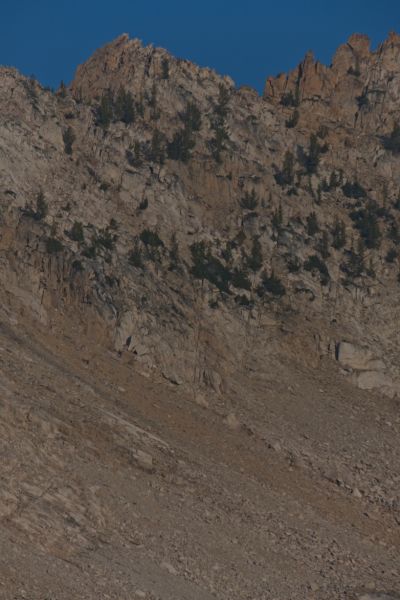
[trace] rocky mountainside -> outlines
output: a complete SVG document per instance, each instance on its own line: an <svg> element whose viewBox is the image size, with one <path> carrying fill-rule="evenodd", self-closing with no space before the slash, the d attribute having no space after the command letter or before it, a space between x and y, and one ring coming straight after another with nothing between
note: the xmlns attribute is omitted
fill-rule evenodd
<svg viewBox="0 0 400 600"><path fill-rule="evenodd" d="M0 228L1 330L3 481L0 510L5 527L1 541L4 598L86 598L344 598L373 598L372 589L392 590L399 580L399 447L400 340L398 328L400 185L400 37L393 34L374 52L365 36L355 35L338 50L329 68L315 61L310 53L292 73L268 79L263 97L249 87L236 88L232 80L123 35L94 54L78 71L70 86L61 85L55 93L10 68L0 68Z"/></svg>

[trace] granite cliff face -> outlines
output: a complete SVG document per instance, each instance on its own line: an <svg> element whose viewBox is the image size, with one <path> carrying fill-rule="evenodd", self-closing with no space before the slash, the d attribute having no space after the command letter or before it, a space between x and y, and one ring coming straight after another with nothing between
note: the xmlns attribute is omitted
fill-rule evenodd
<svg viewBox="0 0 400 600"><path fill-rule="evenodd" d="M293 73L267 81L264 99L248 88L236 90L231 80L172 57L163 50L143 45L125 35L97 52L78 70L70 89L53 95L11 70L2 69L1 101L3 110L2 160L3 248L14 256L21 251L16 269L8 254L2 269L12 283L9 293L43 321L60 320L60 305L86 320L95 319L110 347L132 352L146 371L156 370L171 380L203 390L211 385L217 393L237 373L240 378L241 339L251 337L253 368L265 353L305 349L304 360L316 366L321 356L340 357L340 343L349 342L374 354L371 370L346 363L347 374L362 386L382 388L393 397L398 391L398 333L393 324L398 319L397 243L399 179L397 153L384 148L383 137L390 137L398 115L399 73L398 64L399 38L394 34L372 54L365 36L355 35L336 52L331 68L315 62L310 54ZM122 89L133 108L128 125L122 117L106 114ZM34 205L41 193L49 211L43 219L34 219ZM61 242L63 250L48 253L44 245L49 238ZM63 135L72 135L71 153L66 153ZM75 224L82 229L77 239L69 234Z"/></svg>
<svg viewBox="0 0 400 600"><path fill-rule="evenodd" d="M352 35L346 44L342 45L335 54L331 65L327 67L314 59L310 52L298 67L288 75L283 74L276 78L268 78L263 97L275 103L280 103L284 95L290 93L298 97L302 107L302 114L314 115L314 119L325 119L341 127L348 126L374 135L391 130L393 124L397 123L399 94L399 72L398 65L400 49L400 36L392 32L386 41L379 46L376 51L370 51L370 41L367 36L358 34Z"/></svg>
<svg viewBox="0 0 400 600"><path fill-rule="evenodd" d="M398 460L396 407L400 390L399 281L400 207L400 37L393 34L373 53L365 36L355 35L337 51L329 68L315 61L310 53L293 73L268 79L263 97L249 87L237 89L232 80L123 35L100 50L78 69L73 82L54 93L10 68L0 68L0 249L1 317L7 340L10 328L23 331L32 344L50 345L69 365L68 374L56 363L62 387L70 374L87 368L86 382L104 414L120 403L118 377L136 377L145 390L147 381L170 394L181 394L196 411L204 408L223 420L224 428L250 440L254 451L267 447L282 456L287 469L294 465L312 479L339 487L342 494L362 499L381 512L390 533L398 519L398 483L391 466ZM182 589L190 597L244 597L243 591L261 595L262 584L251 569L235 587L225 589L224 577L208 580L192 555L186 565L189 580L205 586L208 594ZM326 598L342 597L348 587L355 593L369 569L358 576L352 566L349 540L346 566L332 549L337 573L310 588L315 594L321 584ZM145 472L153 472L152 452L164 475L175 461L162 442L140 436L133 458ZM354 397L352 417L365 424L358 448L348 450L354 431L345 406ZM299 574L296 565L282 597L304 597L310 582L296 589ZM90 521L103 522L95 501L89 500L83 544L90 544ZM391 553L396 543L391 532L387 541L386 583L397 580ZM368 443L389 421L385 451ZM26 371L23 385L41 388L34 371ZM101 439L101 429L83 425L85 436ZM71 386L71 395L78 404L81 373ZM326 562L329 544L325 538L316 563ZM279 594L279 583L274 582L262 598ZM8 404L11 432L19 421ZM55 429L62 437L64 418L59 415ZM114 371L105 366L105 355L117 364ZM105 388L96 388L96 370ZM119 432L126 450L129 435ZM263 512L254 506L254 523ZM312 412L319 425L307 424ZM326 406L321 407L320 391L326 395ZM68 407L66 386L60 396ZM151 556L163 560L152 545ZM107 381L113 381L106 401ZM166 562L172 577L177 570ZM296 553L304 541L295 540Z"/></svg>

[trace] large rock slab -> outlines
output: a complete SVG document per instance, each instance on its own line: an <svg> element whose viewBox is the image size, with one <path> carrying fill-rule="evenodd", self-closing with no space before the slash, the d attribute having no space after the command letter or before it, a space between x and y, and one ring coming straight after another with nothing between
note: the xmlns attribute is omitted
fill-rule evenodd
<svg viewBox="0 0 400 600"><path fill-rule="evenodd" d="M343 368L365 371L381 371L385 369L385 363L381 360L376 358L371 350L342 340L337 347L337 359Z"/></svg>

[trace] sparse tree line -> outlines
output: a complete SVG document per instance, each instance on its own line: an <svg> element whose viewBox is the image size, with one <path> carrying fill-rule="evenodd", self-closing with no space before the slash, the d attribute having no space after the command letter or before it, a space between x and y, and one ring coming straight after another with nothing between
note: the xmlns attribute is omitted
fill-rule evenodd
<svg viewBox="0 0 400 600"><path fill-rule="evenodd" d="M158 104L158 88L159 82L154 81L150 91L146 92L138 98L134 97L131 91L127 90L121 85L117 92L110 89L105 90L97 100L93 108L94 120L96 125L107 131L112 123L121 122L131 126L138 118L144 118L147 105L149 119L154 123L151 143L137 142L134 154L131 149L127 150L127 158L131 164L139 165L145 160L162 164L166 158L187 163L190 159L196 143L196 133L200 131L204 120L198 106L192 101L188 101L184 111L178 115L182 125L173 135L172 139L159 130L157 123L160 117L160 110ZM212 135L208 142L210 152L215 161L221 162L223 152L226 148L229 137L227 126L228 106L230 98L230 93L225 85L219 85L218 97L208 116ZM73 154L73 146L76 139L76 135L72 127L68 126L62 132L65 153L69 155ZM26 91L32 103L36 106L38 98L37 90L42 88L32 76L25 84ZM160 80L168 80L170 76L170 62L166 56L161 61ZM59 99L66 99L69 94L67 86L62 80L56 94ZM66 113L65 118L72 118L74 113ZM74 97L79 103L79 92Z"/></svg>
<svg viewBox="0 0 400 600"><path fill-rule="evenodd" d="M322 285L327 285L331 278L325 261L331 256L331 249L344 252L340 268L348 281L363 275L374 276L371 260L367 265L367 251L378 250L386 230L387 237L394 245L386 252L385 259L388 264L397 264L398 253L396 247L400 242L400 234L391 210L400 210L400 199L390 209L369 198L366 190L357 179L344 180L343 171L333 171L329 178L320 179L316 198L312 189L317 204L321 203L323 192L341 192L349 201L349 218L356 234L347 239L345 222L337 218L330 228L321 230L315 210L309 214L304 225L307 236L316 239L312 252L303 263L296 257L286 255L286 265L289 273L296 273L303 269L319 276ZM231 288L256 292L258 296L270 295L280 297L285 293L284 285L274 272L262 271L264 262L260 240L256 235L252 240L250 251L242 248L240 264L234 264L229 256L235 246L227 244L223 252L218 256L206 242L197 242L190 247L192 264L188 271L196 279L207 280L225 294L231 294ZM156 127L148 144L137 142L125 152L129 165L138 166L146 159L161 164L167 159L188 163L196 143L196 134L203 126L202 114L194 102L188 102L179 116L181 125L169 141ZM316 134L311 134L307 148L298 147L296 157L289 149L285 154L282 167L275 170L275 180L279 186L289 191L299 185L302 176L317 175L321 157L329 148L323 141L328 132L321 126ZM156 232L145 229L135 240L128 260L133 267L144 268L147 259L159 264L168 256L170 270L184 269L179 257L179 248L175 237L169 250ZM83 257L92 259L99 255L109 262L118 237L112 225L100 230L93 230L89 242L85 233L89 227L75 221L70 230L64 232L67 237L78 244ZM115 96L108 93L103 95L96 110L96 123L105 129L113 122L133 123L138 110L131 93L121 88ZM210 118L212 137L209 144L214 159L219 163L229 137L226 122L229 111L230 94L222 84ZM27 208L24 213L39 222L46 218L49 209L41 191L36 199L36 208ZM244 192L239 201L242 210L254 212L261 202L253 188ZM395 124L392 133L381 140L385 148L395 154L400 152L400 128ZM283 223L282 204L271 214L271 225L276 241L288 226ZM63 245L54 232L47 238L46 249L50 254L62 251ZM63 133L65 154L72 154L75 137L73 129L69 126ZM155 112L157 104L156 92L154 89L148 102ZM145 198L139 203L138 210L146 210L149 201ZM240 245L239 234L234 243ZM256 278L252 274L256 274L257 285L251 282Z"/></svg>
<svg viewBox="0 0 400 600"><path fill-rule="evenodd" d="M167 244L156 230L145 228L134 239L127 260L132 267L144 270L148 261L182 274L188 273L194 279L208 282L217 288L222 295L231 296L240 305L252 304L258 298L269 299L280 298L286 294L285 284L275 271L267 267L271 258L264 256L260 235L247 237L242 228L232 240L226 242L218 241L214 244L201 240L190 245L190 264L183 260L175 234ZM304 221L305 239L311 239L311 251L304 261L290 254L282 255L286 263L287 273L300 273L301 269L318 277L322 286L329 284L330 274L326 262L333 250L342 252L343 256L340 265L345 284L363 275L374 277L374 270L368 251L379 249L383 233L379 225L379 219L386 221L388 238L393 244L384 257L388 264L397 263L398 253L396 247L400 242L400 234L397 223L389 208L380 207L362 192L362 185L352 181L347 188L348 197L355 202L349 216L357 236L349 236L344 221L337 218L331 226L322 228L315 211L311 211ZM64 235L77 245L79 258L74 261L74 272L84 270L82 259L99 259L111 264L117 238L118 224L112 219L106 228L97 228L74 221L69 229L64 231ZM281 233L291 231L291 222L285 223L281 203L270 215L272 235L279 247ZM45 221L48 214L48 207L43 192L38 192L35 206L26 208L24 214L38 222ZM254 188L243 191L238 203L241 210L253 212L262 203ZM64 245L57 234L57 227L53 226L45 241L46 253L55 254L64 251ZM138 205L138 210L144 210L149 202L144 198ZM392 210L400 210L400 200L393 204Z"/></svg>
<svg viewBox="0 0 400 600"><path fill-rule="evenodd" d="M370 198L368 192L357 179L345 179L341 170L332 172L328 180L324 178L320 181L316 190L312 187L310 178L306 188L312 196L316 204L322 204L323 193L340 191L349 201L347 203L348 215L356 235L351 237L351 246L346 248L346 229L342 220L336 222L331 232L332 240L331 245L335 250L343 249L345 257L340 269L347 275L347 280L358 277L362 274L374 277L374 270L371 266L371 259L368 265L365 258L368 251L379 249L385 236L396 246L400 241L396 215L392 212L400 210L400 198L390 206L388 202L384 200L382 205ZM310 136L308 150L298 146L296 156L290 150L286 151L281 168L275 167L275 180L278 185L285 189L288 196L297 195L303 176L317 175L321 155L328 151L328 144L319 142L327 136L327 129L321 126L317 133ZM400 153L400 127L395 123L391 133L381 138L384 148L394 154ZM321 232L321 238L316 248L322 260L328 258L329 232ZM314 235L319 231L314 212L307 219L307 235ZM385 259L388 264L397 263L398 251L393 247L386 252ZM325 270L314 257L306 267L318 270L326 281ZM254 199L245 198L243 202L246 207L255 206ZM291 260L291 268L295 268Z"/></svg>
<svg viewBox="0 0 400 600"><path fill-rule="evenodd" d="M132 93L126 90L121 86L117 94L113 94L111 91L107 91L101 96L100 101L95 110L95 114L96 124L104 129L108 128L112 122L122 122L128 125L133 123L135 120L136 111L140 112L140 108L135 103Z"/></svg>
<svg viewBox="0 0 400 600"><path fill-rule="evenodd" d="M152 136L150 142L137 142L133 148L129 148L126 153L128 162L133 166L138 166L145 160L162 164L168 159L187 163L190 159L196 143L196 135L201 130L204 120L198 106L192 101L187 101L185 109L177 115L181 124L170 139L158 128L156 123L160 116L157 98L157 87L154 83L150 94L138 101L135 100L132 94L121 87L116 95L109 90L103 93L94 111L96 125L107 130L112 123L122 122L128 125L134 123L137 116L143 117L144 113L145 99L150 110L150 120L154 122ZM210 153L216 162L222 162L222 153L227 147L229 136L227 126L228 106L231 95L226 87L221 83L217 99L209 116L210 125L212 136L208 142ZM75 140L72 129L68 128L64 133L65 150L67 154L72 154L72 145ZM164 64L165 76L167 76L167 66Z"/></svg>
<svg viewBox="0 0 400 600"><path fill-rule="evenodd" d="M337 217L329 228L325 225L322 229L315 211L311 211L304 223L305 235L314 240L312 253L303 262L291 255L286 255L286 265L289 273L296 273L302 269L315 274L319 277L321 285L327 285L331 279L326 260L330 257L333 250L344 254L339 266L345 277L345 283L364 274L373 278L374 271L366 256L367 252L379 249L384 233L378 222L382 219L387 223L387 238L395 245L400 244L400 233L396 220L388 209L379 206L376 202L366 199L359 183L351 182L348 186L342 183L342 175L333 174L330 179L330 184L334 190L341 185L344 194L357 200L353 210L348 213L356 235L350 236L343 220ZM230 294L232 288L256 292L258 296L268 295L281 296L285 294L285 286L276 274L265 270L265 261L259 236L255 236L246 242L246 236L241 229L236 237L215 253L210 244L203 241L194 243L190 248L192 263L190 273L194 278L208 281L225 294ZM291 223L284 224L282 204L271 213L272 234L279 244L279 236L286 230L290 231ZM255 189L245 190L238 202L241 210L254 212L261 203ZM164 244L156 237L157 243L151 237L138 239L146 245L165 249ZM398 253L395 247L391 247L385 256L386 263L392 264L397 261ZM148 257L156 261L160 255L146 252ZM140 249L137 243L134 254L136 265ZM400 200L393 205L393 210L400 210ZM259 282L255 288L252 282L255 274ZM241 258L233 260L234 249ZM176 245L175 263L179 254ZM143 268L144 259L140 263ZM360 194L364 202L360 201Z"/></svg>

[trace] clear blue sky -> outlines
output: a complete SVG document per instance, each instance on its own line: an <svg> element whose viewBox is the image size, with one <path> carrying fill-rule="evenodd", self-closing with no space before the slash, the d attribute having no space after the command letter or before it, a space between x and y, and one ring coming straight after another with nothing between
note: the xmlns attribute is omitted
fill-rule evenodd
<svg viewBox="0 0 400 600"><path fill-rule="evenodd" d="M61 79L71 81L77 65L87 59L95 49L124 32L145 42L164 47L177 56L195 61L198 65L214 67L219 73L231 75L237 84L249 84L261 90L266 77L295 67L308 49L312 49L319 60L329 64L336 47L353 32L366 33L370 36L374 47L385 38L390 30L400 31L400 0L201 0L1 0L0 41L0 64L15 66L28 75L34 74L44 85L57 86Z"/></svg>

